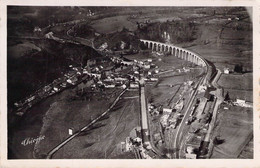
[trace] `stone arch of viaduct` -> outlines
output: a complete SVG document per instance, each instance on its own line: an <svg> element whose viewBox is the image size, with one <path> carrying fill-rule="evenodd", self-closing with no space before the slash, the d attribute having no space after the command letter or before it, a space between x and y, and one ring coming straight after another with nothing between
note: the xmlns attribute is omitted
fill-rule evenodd
<svg viewBox="0 0 260 168"><path fill-rule="evenodd" d="M140 39L140 41L144 43L147 47L153 50L163 52L169 52L174 56L181 59L191 62L197 65L205 67L206 66L206 62L205 61L202 57L197 54L185 49L169 44L166 44L158 42L147 40Z"/></svg>

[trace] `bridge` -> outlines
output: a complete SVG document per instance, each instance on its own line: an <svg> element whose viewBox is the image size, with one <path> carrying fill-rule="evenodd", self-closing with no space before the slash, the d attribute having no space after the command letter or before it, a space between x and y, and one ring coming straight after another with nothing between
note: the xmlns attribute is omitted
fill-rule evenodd
<svg viewBox="0 0 260 168"><path fill-rule="evenodd" d="M172 55L176 57L187 61L203 67L207 66L207 63L202 57L195 53L186 49L181 48L173 45L171 44L167 44L153 41L141 39L139 40L145 44L148 48L154 50L152 51L165 52L170 52Z"/></svg>

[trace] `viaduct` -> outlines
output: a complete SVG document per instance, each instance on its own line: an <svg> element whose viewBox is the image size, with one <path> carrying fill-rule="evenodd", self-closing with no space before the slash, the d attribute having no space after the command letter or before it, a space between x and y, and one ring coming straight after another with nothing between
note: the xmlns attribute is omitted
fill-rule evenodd
<svg viewBox="0 0 260 168"><path fill-rule="evenodd" d="M139 40L145 44L143 45L147 45L146 46L154 51L169 52L176 57L193 63L200 66L205 67L207 66L207 64L206 60L197 54L188 50L178 47L174 46L174 45L157 42L148 40L141 39Z"/></svg>

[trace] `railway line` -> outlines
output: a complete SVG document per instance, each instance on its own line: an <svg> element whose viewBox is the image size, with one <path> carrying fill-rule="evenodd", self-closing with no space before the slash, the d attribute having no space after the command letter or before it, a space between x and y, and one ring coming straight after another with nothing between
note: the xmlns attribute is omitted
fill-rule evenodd
<svg viewBox="0 0 260 168"><path fill-rule="evenodd" d="M177 132L174 138L174 142L173 147L174 151L177 151L171 156L178 159L180 155L180 152L181 142L184 136L184 132L183 131L185 126L185 122L188 118L191 112L191 108L194 101L198 92L198 87L201 85L206 85L210 86L210 85L212 81L215 85L215 77L218 76L218 72L215 67L213 63L210 62L198 54L193 52L187 51L189 50L179 48L172 45L167 45L162 43L150 41L148 40L142 40L141 38L141 41L148 44L148 49L151 43L152 45L152 51L154 47L154 43L156 45L156 49L154 50L162 50L167 51L165 50L171 51L173 55L177 57L194 63L200 66L201 65L205 67L205 73L202 77L197 85L196 84L195 90L192 91L191 96L188 103L187 108L179 126L177 129ZM142 107L142 124L147 122L147 119L146 108L147 107ZM149 130L148 123L145 128L147 128L147 133L149 133ZM142 106L146 106L146 103L142 103L142 97L141 100L141 104ZM143 102L145 102L145 98L143 98ZM188 57L190 56L191 58ZM148 140L143 140L146 141Z"/></svg>

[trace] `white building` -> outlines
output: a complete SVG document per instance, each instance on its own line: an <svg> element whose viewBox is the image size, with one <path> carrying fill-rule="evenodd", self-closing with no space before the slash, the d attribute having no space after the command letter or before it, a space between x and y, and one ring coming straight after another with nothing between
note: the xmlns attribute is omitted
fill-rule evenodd
<svg viewBox="0 0 260 168"><path fill-rule="evenodd" d="M55 33L51 32L48 32L50 33L45 34L45 38L50 39L51 39L55 36L52 35Z"/></svg>
<svg viewBox="0 0 260 168"><path fill-rule="evenodd" d="M150 78L151 81L158 81L158 78Z"/></svg>
<svg viewBox="0 0 260 168"><path fill-rule="evenodd" d="M115 88L115 85L113 84L109 84L111 85L105 85L105 88Z"/></svg>
<svg viewBox="0 0 260 168"><path fill-rule="evenodd" d="M229 73L229 68L224 68L224 74L229 74L230 72Z"/></svg>
<svg viewBox="0 0 260 168"><path fill-rule="evenodd" d="M137 83L132 83L134 82L130 83L130 88L139 88L139 84Z"/></svg>

